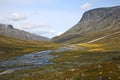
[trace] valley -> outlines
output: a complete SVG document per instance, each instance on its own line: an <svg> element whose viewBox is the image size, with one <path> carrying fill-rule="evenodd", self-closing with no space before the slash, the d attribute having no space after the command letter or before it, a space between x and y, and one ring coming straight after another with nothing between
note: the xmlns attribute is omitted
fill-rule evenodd
<svg viewBox="0 0 120 80"><path fill-rule="evenodd" d="M112 50L103 49L103 45L97 44L89 44L83 43L85 44L80 44L76 45L76 48L71 49L73 50L68 50L60 52L53 52L49 55L54 56L58 56L49 60L49 62L51 62L54 64L40 65L39 65L36 67L25 69L26 68L19 70L19 69L14 71L14 72L5 74L4 70L1 71L0 79L7 80L36 80L40 79L47 80L55 80L53 79L64 80L68 79L77 80L83 79L86 80L103 79L107 79L111 78L113 80L119 80L120 72L120 52L119 50L115 51L116 50L110 51ZM107 47L106 45L105 48ZM102 51L101 49L102 47ZM36 57L35 59L37 59ZM13 67L15 67L14 65ZM40 63L40 60L39 61ZM27 67L27 64L26 65ZM5 77L6 76L8 77Z"/></svg>
<svg viewBox="0 0 120 80"><path fill-rule="evenodd" d="M19 56L33 52L42 51L44 50L55 49L59 46L58 45L54 43L45 41L36 41L38 40L34 41L30 41L17 39L9 37L8 37L1 35L0 38L0 61L4 60L18 56Z"/></svg>
<svg viewBox="0 0 120 80"><path fill-rule="evenodd" d="M114 7L98 8L87 11L83 14L83 16L79 22L74 26L64 33L51 39L30 33L20 30L14 28L13 26L1 24L0 27L0 76L0 80L120 80L120 22L120 6L116 6Z"/></svg>

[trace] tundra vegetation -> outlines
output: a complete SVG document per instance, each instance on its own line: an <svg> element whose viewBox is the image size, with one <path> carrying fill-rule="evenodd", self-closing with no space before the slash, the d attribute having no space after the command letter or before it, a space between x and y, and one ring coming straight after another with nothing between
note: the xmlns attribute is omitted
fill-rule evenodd
<svg viewBox="0 0 120 80"><path fill-rule="evenodd" d="M74 44L74 46L72 50L69 50L61 52L52 52L51 55L57 55L58 57L52 59L50 62L54 62L54 64L52 64L41 66L36 68L28 69L17 70L13 72L14 73L0 75L0 79L3 80L119 80L120 78L120 48L119 44L115 45L116 43L107 44L99 42L97 43L78 43ZM55 49L64 45L62 44L56 45L55 43L47 42L47 46L46 44L45 46L46 42L45 43L37 41L35 41L31 43L31 41L28 42L5 37L2 36L1 42L0 46L4 48L3 49L1 48L4 53L4 54L8 54L8 56L1 54L1 60L13 57L18 56L35 51L38 51L51 49ZM70 47L71 45L72 44L67 44L63 46L66 46ZM111 47L111 45L113 46L115 47ZM9 41L9 42L7 41L8 39ZM18 52L17 53L17 54L14 53Z"/></svg>
<svg viewBox="0 0 120 80"><path fill-rule="evenodd" d="M48 61L54 63L52 64L44 65L34 68L15 70L14 72L6 74L0 74L0 80L120 80L120 6L116 6L116 7L103 8L99 8L87 11L84 13L82 18L77 24L67 31L61 35L53 38L52 41L54 42L40 41L30 41L15 39L3 36L0 36L0 61L4 61L4 60L18 56L19 56L33 52L48 50L55 50L61 47L65 47L72 48L72 49L60 52L58 51L51 52L50 55L55 55L56 57ZM0 73L5 71L1 70L0 69ZM57 43L52 43L55 42Z"/></svg>
<svg viewBox="0 0 120 80"><path fill-rule="evenodd" d="M24 40L16 39L8 37L7 37L0 35L0 61L10 58L23 55L29 53L34 52L47 50L51 49L55 49L59 46L56 44L51 42L43 41L32 41Z"/></svg>

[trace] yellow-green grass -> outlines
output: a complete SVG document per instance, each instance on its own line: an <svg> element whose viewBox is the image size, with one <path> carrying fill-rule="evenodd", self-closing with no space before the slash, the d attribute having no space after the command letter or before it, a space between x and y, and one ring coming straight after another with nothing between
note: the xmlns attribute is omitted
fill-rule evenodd
<svg viewBox="0 0 120 80"><path fill-rule="evenodd" d="M120 49L119 42L111 42L107 43L99 42L100 43L95 43L87 44L83 43L81 44L77 43L77 48L76 50L72 50L61 52L54 52L50 54L52 55L59 56L49 61L54 62L54 64L49 65L41 66L37 68L23 70L12 72L14 73L8 74L0 75L0 79L3 80L110 80L108 79L115 80L119 80L120 78ZM39 46L38 42L35 42L31 44L33 45L34 43L34 47L35 48L31 47L28 48L28 45L24 45L25 50L24 48L23 53L24 51L26 52L32 49L36 51L35 49L41 49ZM46 49L49 47L47 45L47 48L43 47L45 48L42 49ZM52 45L50 46L53 46L53 43L51 43ZM55 44L54 44L55 46L57 45ZM64 44L61 45L64 46ZM29 46L31 43L30 41L30 43ZM18 43L17 45L19 46ZM21 46L21 43L20 44ZM22 46L23 48L23 45ZM19 50L19 47L18 48Z"/></svg>
<svg viewBox="0 0 120 80"><path fill-rule="evenodd" d="M0 61L3 60L14 57L23 55L24 54L31 53L32 52L41 51L45 50L54 49L58 47L58 45L54 43L45 41L29 41L16 39L8 37L2 36L0 36Z"/></svg>
<svg viewBox="0 0 120 80"><path fill-rule="evenodd" d="M110 43L103 43L105 44L101 43L79 43L75 44L77 48L82 50L84 51L93 52L99 52L112 51L119 51L120 49L120 42L113 42L115 43L112 42ZM83 49L81 49L81 48L82 48Z"/></svg>
<svg viewBox="0 0 120 80"><path fill-rule="evenodd" d="M55 63L55 64L50 65L42 66L38 68L23 70L13 72L15 73L9 74L0 75L0 79L5 80L82 80L80 79L87 80L95 80L99 78L104 78L108 80L108 78L113 78L110 80L117 80L119 78L120 74L120 51L106 52L91 52L83 51L85 52L78 50L70 50L72 51L56 52L52 53L52 55L58 55L58 57L51 60L51 61Z"/></svg>
<svg viewBox="0 0 120 80"><path fill-rule="evenodd" d="M105 45L101 44L96 44L90 43L92 44L88 43L79 43L75 45L79 48L83 48L83 51L87 51L92 52L96 51L101 52L99 51L104 51L106 50L102 47Z"/></svg>

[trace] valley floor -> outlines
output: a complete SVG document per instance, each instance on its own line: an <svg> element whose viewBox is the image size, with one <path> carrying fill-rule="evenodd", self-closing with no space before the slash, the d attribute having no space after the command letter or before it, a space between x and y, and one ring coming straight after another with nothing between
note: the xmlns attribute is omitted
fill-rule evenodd
<svg viewBox="0 0 120 80"><path fill-rule="evenodd" d="M17 39L3 36L0 35L0 61L1 61L11 58L18 56L24 55L32 52L45 51L43 50L55 49L59 46L58 45L54 43L45 41L30 41Z"/></svg>
<svg viewBox="0 0 120 80"><path fill-rule="evenodd" d="M110 46L101 44L89 44L83 43L85 44L75 44L75 48L73 50L69 50L61 52L52 52L51 55L59 56L49 61L52 62L54 62L54 64L47 65L38 67L39 68L27 69L23 70L19 70L9 74L6 74L0 75L0 79L3 80L120 80L120 51L119 46L115 46L115 48L111 48ZM119 48L116 48L117 47Z"/></svg>

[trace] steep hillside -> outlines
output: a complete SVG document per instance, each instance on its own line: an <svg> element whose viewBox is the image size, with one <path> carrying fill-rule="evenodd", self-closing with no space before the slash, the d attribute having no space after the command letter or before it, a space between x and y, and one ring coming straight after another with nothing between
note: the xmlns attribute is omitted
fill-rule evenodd
<svg viewBox="0 0 120 80"><path fill-rule="evenodd" d="M111 34L115 33L120 31L120 6L115 6L115 7L99 8L90 10L84 13L82 19L74 26L63 34L54 38L53 39L54 42L63 42L76 43L80 43L87 42L100 38L108 35ZM120 39L119 36L116 36L116 39ZM106 36L104 39L107 38ZM110 35L113 36L115 35Z"/></svg>
<svg viewBox="0 0 120 80"><path fill-rule="evenodd" d="M15 38L26 40L46 40L44 41L50 40L48 38L37 35L27 32L21 30L15 29L12 25L0 24L0 35L2 35Z"/></svg>

